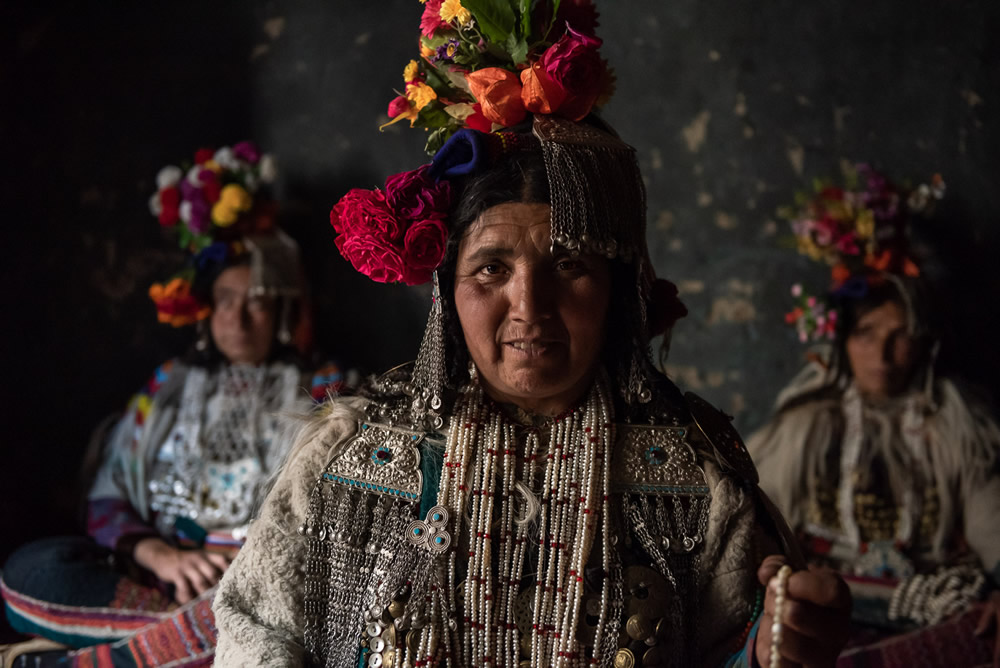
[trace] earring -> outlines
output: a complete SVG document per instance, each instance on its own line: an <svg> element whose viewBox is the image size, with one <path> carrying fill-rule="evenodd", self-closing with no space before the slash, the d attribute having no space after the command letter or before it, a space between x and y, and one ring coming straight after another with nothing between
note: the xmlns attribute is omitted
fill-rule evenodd
<svg viewBox="0 0 1000 668"><path fill-rule="evenodd" d="M292 339L292 335L290 331L290 325L289 321L291 316L291 300L287 297L282 299L282 305L279 328L277 334L278 341L283 345L288 345Z"/></svg>

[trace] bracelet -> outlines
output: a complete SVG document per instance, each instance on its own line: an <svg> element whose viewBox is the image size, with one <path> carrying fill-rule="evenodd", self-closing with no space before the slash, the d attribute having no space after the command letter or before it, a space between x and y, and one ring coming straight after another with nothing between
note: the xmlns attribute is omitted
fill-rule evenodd
<svg viewBox="0 0 1000 668"><path fill-rule="evenodd" d="M770 668L779 668L781 660L779 652L783 629L782 618L787 589L788 579L792 572L791 567L785 564L779 570L776 577L776 587L773 622L771 629L769 664Z"/></svg>

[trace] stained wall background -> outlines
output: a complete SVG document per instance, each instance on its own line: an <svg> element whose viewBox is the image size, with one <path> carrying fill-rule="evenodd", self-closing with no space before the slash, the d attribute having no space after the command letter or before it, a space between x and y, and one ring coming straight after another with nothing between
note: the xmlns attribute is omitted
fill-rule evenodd
<svg viewBox="0 0 1000 668"><path fill-rule="evenodd" d="M179 258L146 209L157 169L199 148L253 138L277 155L282 175L276 188L288 230L301 242L317 298L319 339L331 354L371 371L410 359L417 348L429 300L426 290L375 286L352 272L337 254L326 218L330 206L349 187L370 187L422 161L422 133L395 126L381 134L377 130L415 44L421 5L415 0L370 2L233 0L212 2L5 4L0 8L0 125L3 219L2 300L4 352L0 356L0 557L26 539L75 529L82 510L77 474L88 434L101 417L120 408L159 362L182 351L190 335L156 325L147 285L168 275ZM869 161L897 179L920 180L940 171L948 183L948 197L922 233L939 258L927 268L947 298L944 306L957 334L946 339L945 363L996 391L1000 360L996 352L1000 200L1000 5L990 0L767 0L629 0L601 3L604 53L618 71L618 91L605 115L638 150L649 189L649 242L657 272L677 282L692 314L676 328L669 370L681 386L698 391L734 415L739 428L752 429L765 418L774 395L801 363L803 351L782 320L793 280L825 281L825 271L781 246L786 230L774 210L815 177L836 173L844 162Z"/></svg>

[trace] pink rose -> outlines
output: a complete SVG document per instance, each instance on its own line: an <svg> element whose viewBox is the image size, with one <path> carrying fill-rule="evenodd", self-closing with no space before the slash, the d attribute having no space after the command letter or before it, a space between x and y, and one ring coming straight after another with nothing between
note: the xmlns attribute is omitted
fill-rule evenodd
<svg viewBox="0 0 1000 668"><path fill-rule="evenodd" d="M250 141L242 141L233 146L233 153L236 158L255 165L260 159L260 154L256 145Z"/></svg>
<svg viewBox="0 0 1000 668"><path fill-rule="evenodd" d="M377 282L388 283L394 283L403 279L404 265L397 248L392 244L376 236L368 234L354 234L348 233L337 236L335 243L342 256L349 261L356 270Z"/></svg>
<svg viewBox="0 0 1000 668"><path fill-rule="evenodd" d="M398 220L386 200L385 194L378 190L352 189L331 209L330 220L336 232L341 235L375 235L389 243L394 243L402 240L403 231Z"/></svg>
<svg viewBox="0 0 1000 668"><path fill-rule="evenodd" d="M602 41L598 38L582 34L567 26L566 34L542 54L540 62L548 78L564 90L566 94L565 99L556 111L559 115L575 120L580 120L589 113L607 81L607 68L597 53Z"/></svg>
<svg viewBox="0 0 1000 668"><path fill-rule="evenodd" d="M443 218L447 216L450 203L450 183L446 181L435 182L433 178L428 176L429 165L424 165L415 170L401 173L388 177L385 186L385 194L386 202L403 221L413 221L431 218Z"/></svg>
<svg viewBox="0 0 1000 668"><path fill-rule="evenodd" d="M431 279L431 274L440 264L444 258L447 243L448 231L446 226L440 219L432 218L415 222L406 233L404 243L405 271L403 279L407 285L418 285L426 282Z"/></svg>

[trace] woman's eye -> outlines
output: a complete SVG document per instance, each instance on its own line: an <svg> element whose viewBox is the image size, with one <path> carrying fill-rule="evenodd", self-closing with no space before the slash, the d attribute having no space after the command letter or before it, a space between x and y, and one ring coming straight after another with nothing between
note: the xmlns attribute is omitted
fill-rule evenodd
<svg viewBox="0 0 1000 668"><path fill-rule="evenodd" d="M489 263L482 266L480 270L483 273L489 275L496 275L502 272L503 268L499 263Z"/></svg>
<svg viewBox="0 0 1000 668"><path fill-rule="evenodd" d="M565 258L557 261L556 265L556 269L560 271L578 271L583 269L583 264L580 260L576 259Z"/></svg>

